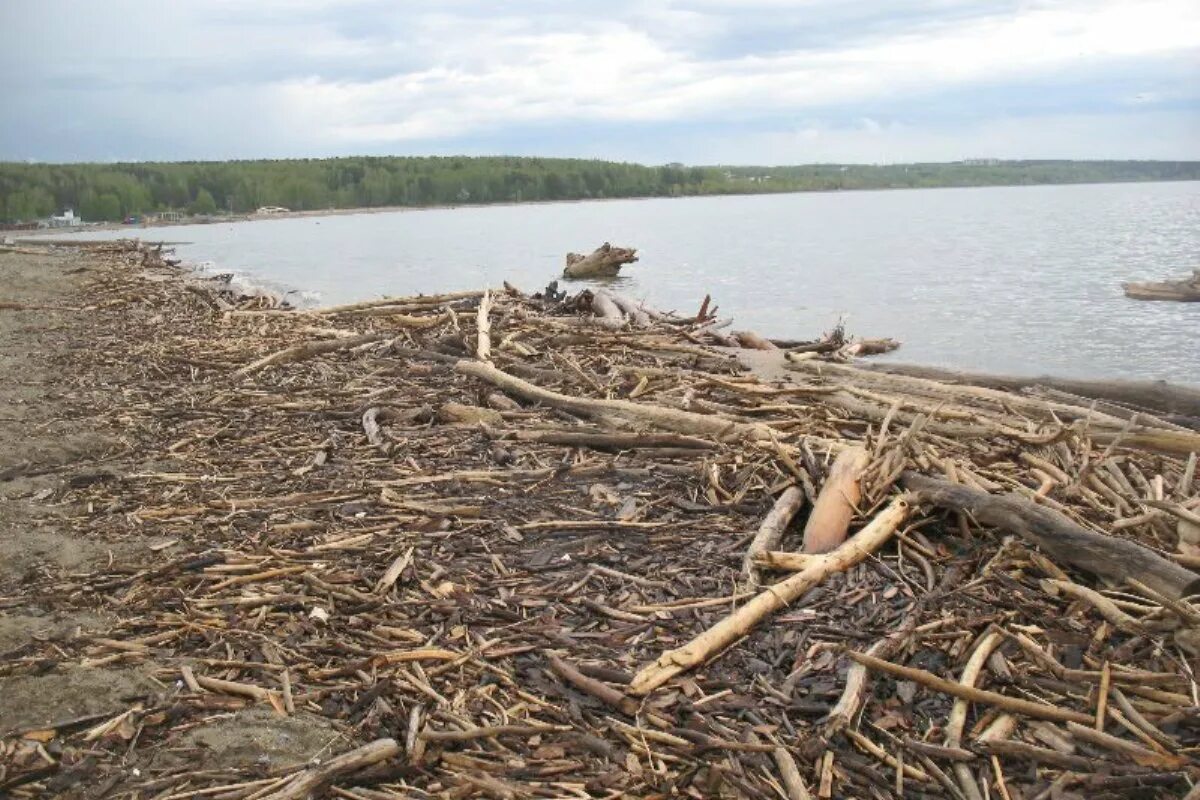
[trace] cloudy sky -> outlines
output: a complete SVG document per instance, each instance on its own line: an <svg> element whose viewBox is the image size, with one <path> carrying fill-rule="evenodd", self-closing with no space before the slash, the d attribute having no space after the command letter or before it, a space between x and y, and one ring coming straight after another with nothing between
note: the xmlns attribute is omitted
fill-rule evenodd
<svg viewBox="0 0 1200 800"><path fill-rule="evenodd" d="M609 0L602 3L570 0L199 0L0 0L0 159L53 161L247 158L371 154L517 154L597 157L645 162L731 163L886 162L980 157L1200 159L1200 2L1192 0Z"/></svg>

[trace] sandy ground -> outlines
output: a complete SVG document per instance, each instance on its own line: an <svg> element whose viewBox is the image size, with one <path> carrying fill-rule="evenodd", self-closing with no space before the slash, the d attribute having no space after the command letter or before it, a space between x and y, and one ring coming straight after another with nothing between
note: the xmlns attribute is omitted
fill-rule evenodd
<svg viewBox="0 0 1200 800"><path fill-rule="evenodd" d="M28 657L46 645L102 636L122 620L120 605L104 598L27 591L33 581L62 580L101 569L114 561L135 564L154 558L153 538L107 541L78 521L91 510L56 501L62 489L162 465L137 453L119 419L97 413L98 399L120 392L120 378L91 347L98 325L86 307L96 299L86 293L91 258L73 252L0 249L0 462L0 736L94 715L121 713L132 698L146 697L169 688L148 675L151 664L86 668ZM283 720L254 710L230 715L178 742L181 752L203 753L208 765L252 763L262 757L300 763L326 748L335 737L324 723L301 716ZM71 793L64 784L62 796L101 796Z"/></svg>

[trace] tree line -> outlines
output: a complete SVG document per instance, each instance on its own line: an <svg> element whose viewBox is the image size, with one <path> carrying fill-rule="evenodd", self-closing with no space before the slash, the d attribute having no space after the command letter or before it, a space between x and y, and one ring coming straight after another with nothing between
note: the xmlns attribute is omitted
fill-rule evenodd
<svg viewBox="0 0 1200 800"><path fill-rule="evenodd" d="M111 221L149 212L173 210L205 215L251 212L263 206L281 206L294 210L394 206L417 206L612 198L897 188L1200 179L1200 162L1092 161L994 161L893 165L819 165L768 167L687 166L680 164L653 166L595 160L510 157L353 157L347 158L206 162L79 164L0 163L0 219L10 222L35 220L70 206L86 221Z"/></svg>

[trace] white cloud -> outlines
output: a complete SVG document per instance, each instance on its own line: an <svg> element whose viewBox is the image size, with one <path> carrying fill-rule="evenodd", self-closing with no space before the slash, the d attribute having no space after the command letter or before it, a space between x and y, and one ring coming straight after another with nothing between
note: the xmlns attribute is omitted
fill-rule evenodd
<svg viewBox="0 0 1200 800"><path fill-rule="evenodd" d="M970 94L1013 85L1016 105L1038 106L1039 94L1069 73L1086 101L1128 118L1172 107L1178 119L1200 119L1200 93L1178 76L1200 73L1200 5L1192 0L909 0L847 4L834 0L611 0L599 18L592 3L527 0L498 6L478 0L415 0L400 4L378 0L292 0L70 3L59 0L6 0L0 8L0 83L12 97L12 131L0 131L0 157L55 156L15 151L17 145L45 146L38 126L56 125L55 147L120 149L121 142L73 141L74 128L158 143L156 152L126 155L163 157L260 153L264 155L418 149L449 141L509 141L521 129L554 127L577 135L594 127L674 131L630 154L627 146L590 154L672 161L699 139L745 144L743 160L759 160L754 137L829 140L834 118L862 120L848 138L868 151L883 137L902 151L947 148L941 158L956 157L948 140L1009 126L1011 110L982 109ZM1027 111L1024 125L1098 114L1097 108L1071 107L1069 92L1059 92L1064 109ZM953 93L957 113L974 118L973 126L936 120L926 107ZM1196 156L1200 144L1182 139L1152 149ZM1131 157L1152 151L1145 138L1118 142ZM1088 76L1112 75L1119 66L1124 77L1111 91ZM901 128L931 144L928 148L900 138ZM1175 75L1170 85L1152 76L1155 69ZM880 106L906 106L905 114L883 113ZM748 128L736 134L725 131L733 122ZM557 143L559 152L571 152L571 140Z"/></svg>

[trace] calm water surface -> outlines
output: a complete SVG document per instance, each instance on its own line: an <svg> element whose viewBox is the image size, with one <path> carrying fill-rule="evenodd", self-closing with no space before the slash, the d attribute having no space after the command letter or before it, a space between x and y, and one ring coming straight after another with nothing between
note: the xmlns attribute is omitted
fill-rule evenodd
<svg viewBox="0 0 1200 800"><path fill-rule="evenodd" d="M848 331L861 336L894 336L904 343L892 360L985 371L1089 377L1152 378L1200 384L1200 304L1145 303L1125 300L1118 285L1124 280L1158 279L1200 267L1200 182L888 191L650 200L425 210L182 227L142 232L147 236L188 242L177 249L183 258L309 293L322 303L333 304L380 296L497 286L503 279L532 292L560 275L565 252L589 250L603 241L639 247L641 257L617 288L656 307L694 313L707 292L740 327L777 337L812 338L845 317Z"/></svg>

